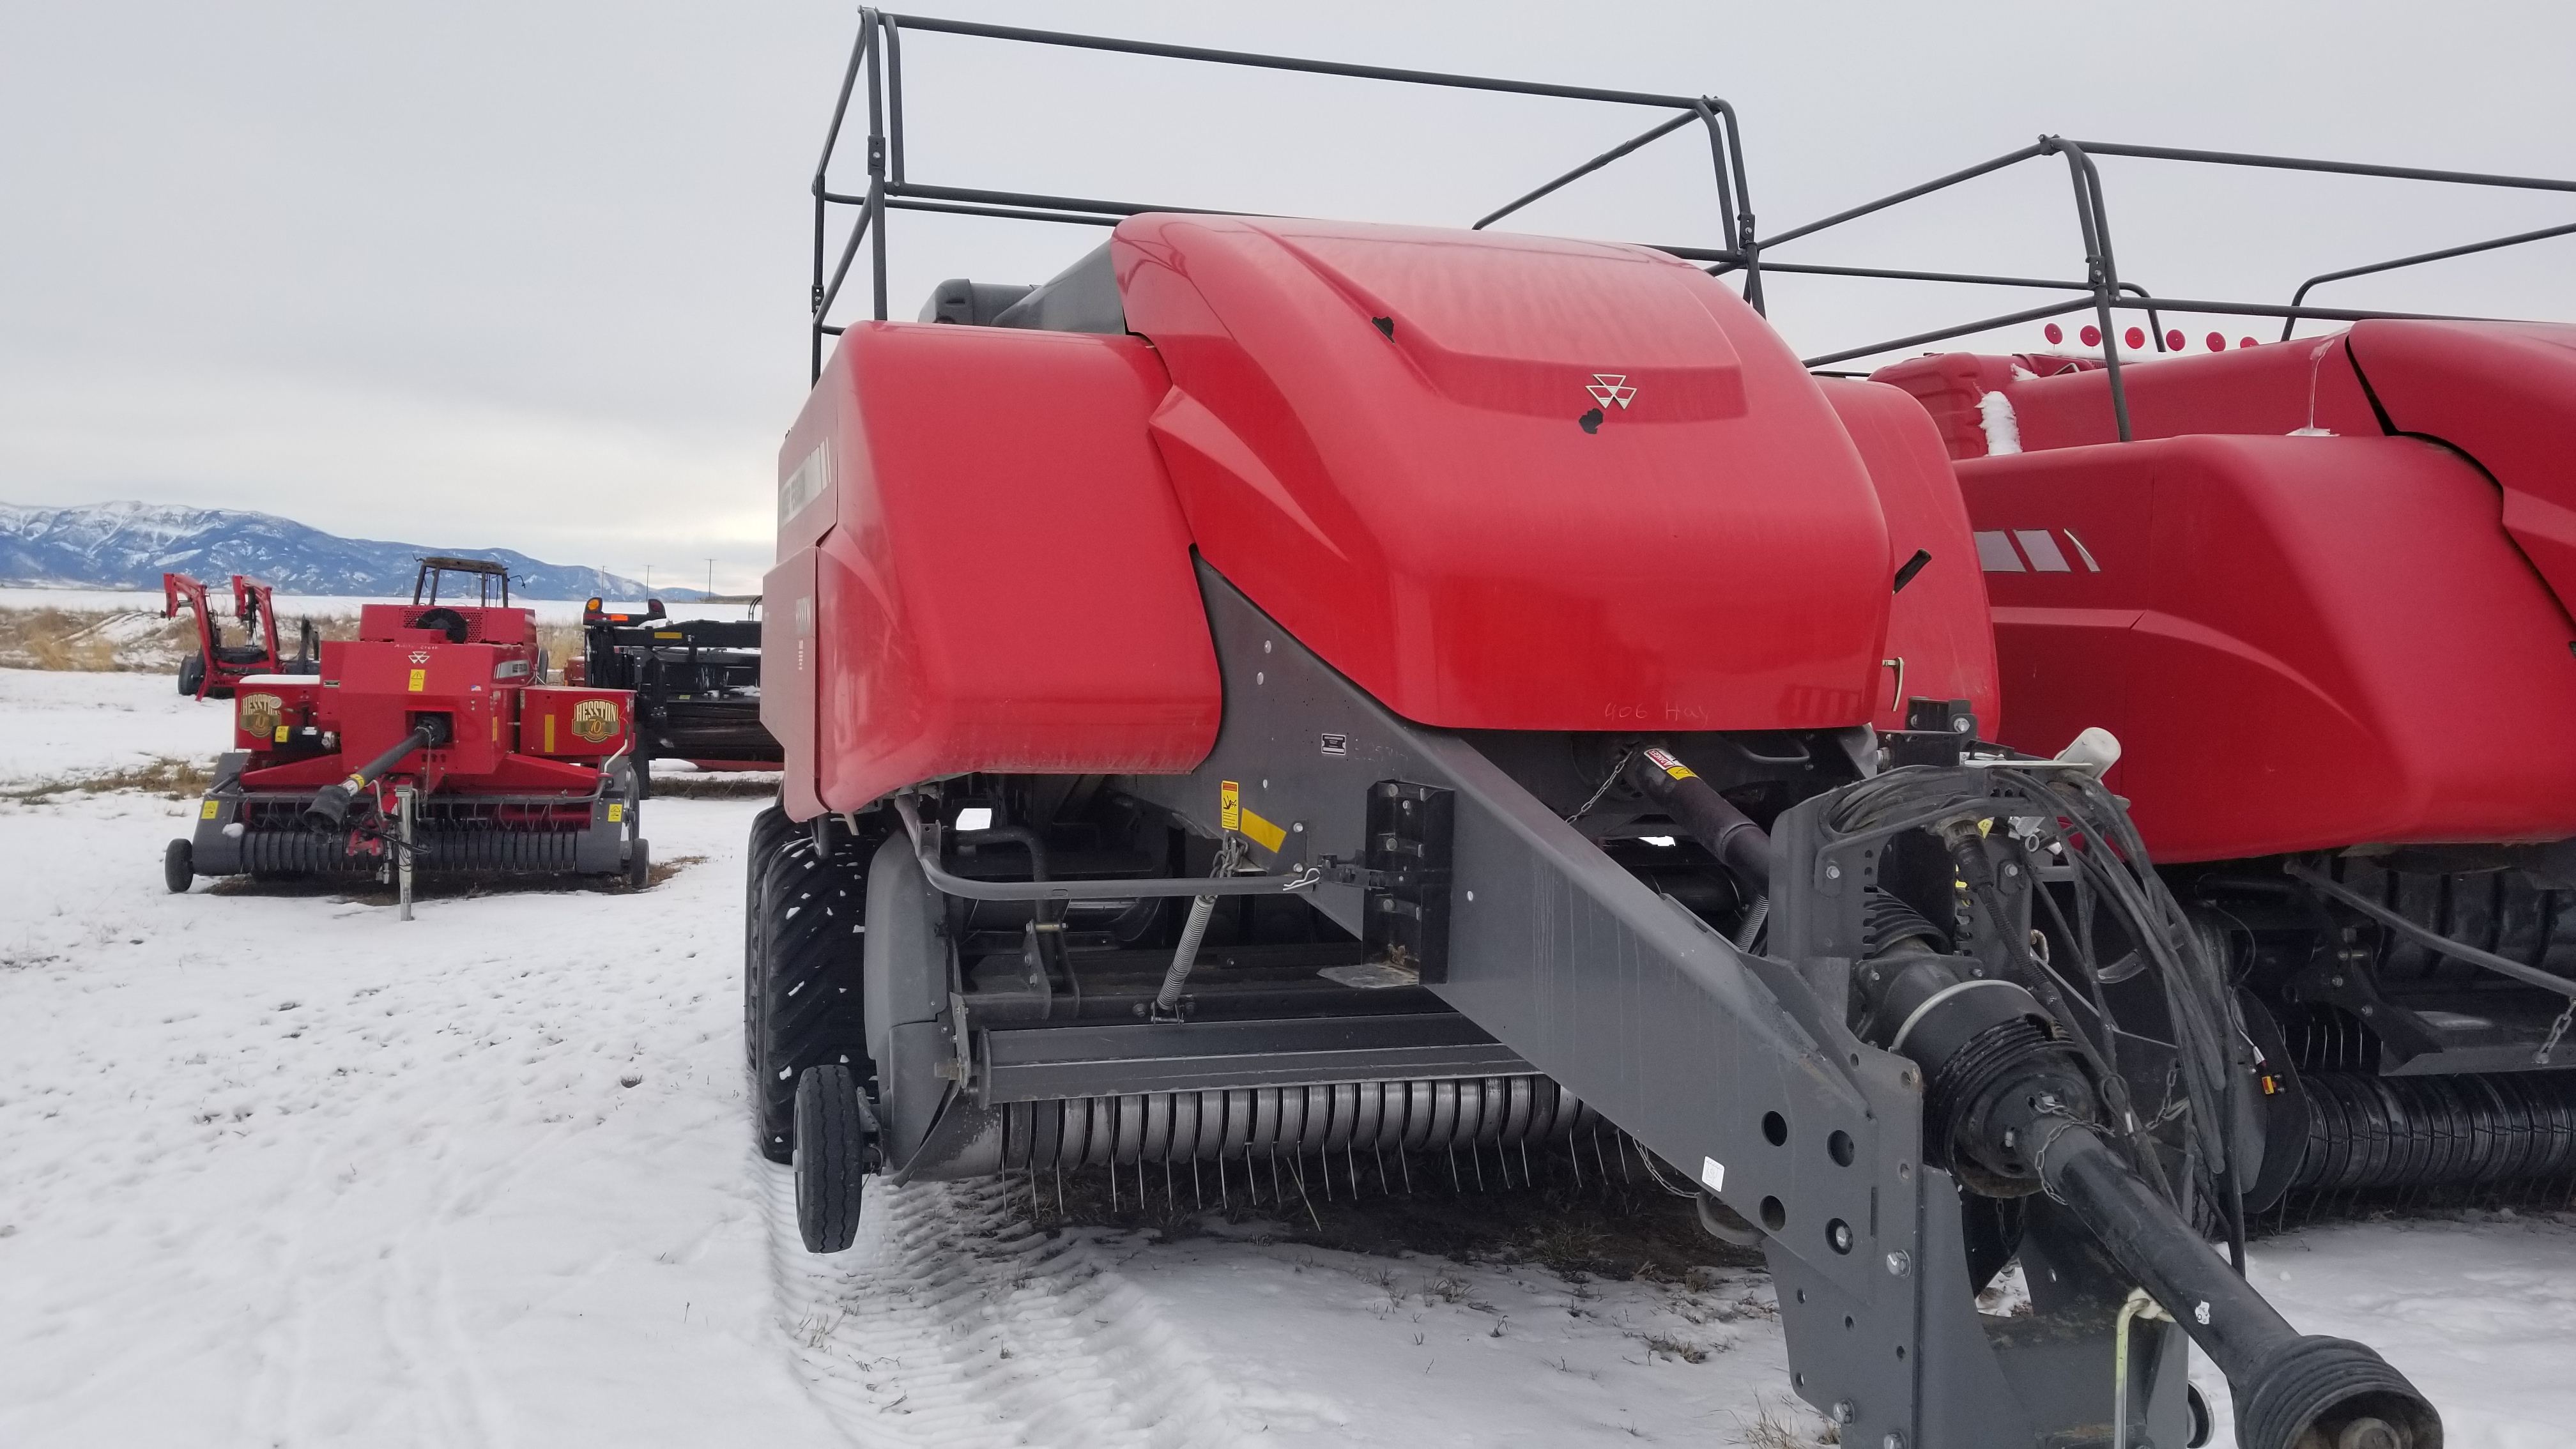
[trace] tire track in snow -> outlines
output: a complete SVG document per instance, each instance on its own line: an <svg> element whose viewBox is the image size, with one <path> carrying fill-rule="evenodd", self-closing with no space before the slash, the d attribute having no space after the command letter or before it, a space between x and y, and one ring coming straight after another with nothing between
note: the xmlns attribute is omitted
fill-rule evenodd
<svg viewBox="0 0 2576 1449"><path fill-rule="evenodd" d="M767 1178L767 1204L780 1317L792 1359L814 1397L856 1443L979 1449L983 1446L1042 1445L1076 1449L1162 1449L1234 1443L1259 1429L1209 1361L1162 1320L1148 1296L1104 1262L1098 1250L1077 1232L1048 1239L1011 1215L1000 1184L927 1184L871 1190L856 1243L845 1253L826 1257L806 1254L797 1231L791 1170L756 1161Z"/></svg>

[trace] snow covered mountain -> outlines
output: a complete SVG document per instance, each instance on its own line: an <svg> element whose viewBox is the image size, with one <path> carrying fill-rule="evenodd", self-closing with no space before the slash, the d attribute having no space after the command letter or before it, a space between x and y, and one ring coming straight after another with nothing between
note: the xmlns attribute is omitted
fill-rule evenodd
<svg viewBox="0 0 2576 1449"><path fill-rule="evenodd" d="M45 508L0 503L0 585L60 585L157 590L164 571L187 572L211 584L234 573L250 574L289 594L356 596L408 595L420 555L457 555L497 560L510 566L514 594L533 599L579 599L597 595L630 601L644 596L643 584L593 568L546 563L511 550L423 545L339 537L284 518L257 512L115 502L75 507ZM698 590L662 589L667 598L695 597Z"/></svg>

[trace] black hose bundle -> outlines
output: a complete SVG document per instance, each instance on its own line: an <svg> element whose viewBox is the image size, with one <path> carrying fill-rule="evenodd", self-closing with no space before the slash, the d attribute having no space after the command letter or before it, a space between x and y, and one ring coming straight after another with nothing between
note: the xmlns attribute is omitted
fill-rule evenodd
<svg viewBox="0 0 2576 1449"><path fill-rule="evenodd" d="M1888 772L1849 788L1825 815L1825 848L1924 829L1946 844L1981 930L2002 945L2017 977L2083 1055L2100 1083L2111 1130L2129 1158L2181 1208L2187 1195L2155 1169L2150 1136L2179 1119L2182 1157L2198 1199L2216 1204L2226 1224L2232 1262L2242 1271L2242 1193L2254 1164L2235 1127L2251 1063L2232 990L2153 864L2127 812L2090 771L2035 762L1954 768L1911 767ZM2094 948L2096 918L2107 909L2161 989L2178 1061L2167 1099L2141 1115L2129 1098L2129 1083L2119 1070L2118 1027ZM2042 860L2061 860L2072 868L2072 921L2051 891L2035 890L2034 897L2073 949L2072 976L2042 955L2008 918L1998 871Z"/></svg>
<svg viewBox="0 0 2576 1449"><path fill-rule="evenodd" d="M2229 1378L2246 1449L2440 1449L2441 1420L2422 1395L2366 1345L2299 1333L2243 1279L2240 1182L2252 1159L2232 1130L2232 1099L2251 1070L2231 992L2114 798L2086 771L2035 764L1904 768L1842 790L1823 809L1824 853L1920 830L1942 845L1971 951L1944 955L1939 932L1902 900L1863 898L1870 953L1853 967L1855 1028L1867 1041L1910 1058L1925 1072L1924 1152L1973 1192L1996 1198L2043 1191L2066 1210ZM2092 940L2095 911L2106 908L2160 986L2177 1057L2162 1106L2141 1123L2116 1062L2120 1032ZM2023 887L2050 912L2081 981L2070 981L2024 928L2010 896ZM2191 1203L2206 1194L2226 1208L2234 1272L2213 1259L2194 1224ZM2067 862L2076 926L2029 867L2043 856ZM2183 1168L2179 1182L2160 1169L2154 1134L2177 1123Z"/></svg>

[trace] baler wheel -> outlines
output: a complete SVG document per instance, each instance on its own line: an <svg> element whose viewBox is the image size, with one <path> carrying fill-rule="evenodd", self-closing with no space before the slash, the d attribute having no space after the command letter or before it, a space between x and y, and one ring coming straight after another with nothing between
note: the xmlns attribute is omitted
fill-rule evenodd
<svg viewBox="0 0 2576 1449"><path fill-rule="evenodd" d="M760 998L758 969L761 945L762 893L768 867L793 826L780 806L773 804L756 815L749 836L746 857L746 874L743 1038L747 1072L757 1072L758 1005Z"/></svg>
<svg viewBox="0 0 2576 1449"><path fill-rule="evenodd" d="M192 842L186 839L175 839L170 841L165 852L165 883L172 894L184 894L189 890L194 880Z"/></svg>
<svg viewBox="0 0 2576 1449"><path fill-rule="evenodd" d="M204 682L208 666L204 653L200 651L189 654L181 662L177 676L177 690L182 695L194 697Z"/></svg>
<svg viewBox="0 0 2576 1449"><path fill-rule="evenodd" d="M771 857L760 889L752 1029L755 1127L763 1156L782 1164L792 1160L796 1085L803 1070L820 1065L854 1065L864 1074L864 1038L860 1023L860 918L864 910L864 875L847 847L819 860L811 834L800 830L785 837Z"/></svg>
<svg viewBox="0 0 2576 1449"><path fill-rule="evenodd" d="M626 865L626 882L631 889L641 891L650 885L649 843L640 837L633 841Z"/></svg>
<svg viewBox="0 0 2576 1449"><path fill-rule="evenodd" d="M865 1177L872 1167L874 1125L850 1067L834 1064L809 1068L799 1076L793 1101L796 1146L793 1156L798 1224L804 1246L809 1252L828 1253L845 1250L852 1244L859 1224Z"/></svg>

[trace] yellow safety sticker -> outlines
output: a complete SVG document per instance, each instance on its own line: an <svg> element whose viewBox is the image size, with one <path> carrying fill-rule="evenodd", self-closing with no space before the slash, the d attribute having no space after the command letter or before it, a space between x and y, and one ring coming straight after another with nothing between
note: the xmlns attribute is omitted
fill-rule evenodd
<svg viewBox="0 0 2576 1449"><path fill-rule="evenodd" d="M1220 782L1220 828L1229 831L1239 830L1241 817L1240 798L1240 788L1238 782L1228 780Z"/></svg>
<svg viewBox="0 0 2576 1449"><path fill-rule="evenodd" d="M623 803L610 803L607 807L607 820L611 823L618 823L622 821L623 815Z"/></svg>
<svg viewBox="0 0 2576 1449"><path fill-rule="evenodd" d="M212 799L207 799L202 802L200 818L209 820L217 818L219 811L218 802Z"/></svg>
<svg viewBox="0 0 2576 1449"><path fill-rule="evenodd" d="M1240 809L1240 833L1274 854L1280 851L1285 842L1286 833L1281 827L1270 822L1249 809Z"/></svg>
<svg viewBox="0 0 2576 1449"><path fill-rule="evenodd" d="M1670 777L1677 780L1695 778L1695 773L1671 754L1656 748L1648 748L1643 752L1650 763L1662 770Z"/></svg>
<svg viewBox="0 0 2576 1449"><path fill-rule="evenodd" d="M288 742L290 735L290 727L282 724L275 728L273 736L273 742L282 744Z"/></svg>
<svg viewBox="0 0 2576 1449"><path fill-rule="evenodd" d="M425 688L425 680L426 670L422 668L414 668L409 671L408 691L413 692L422 692Z"/></svg>

